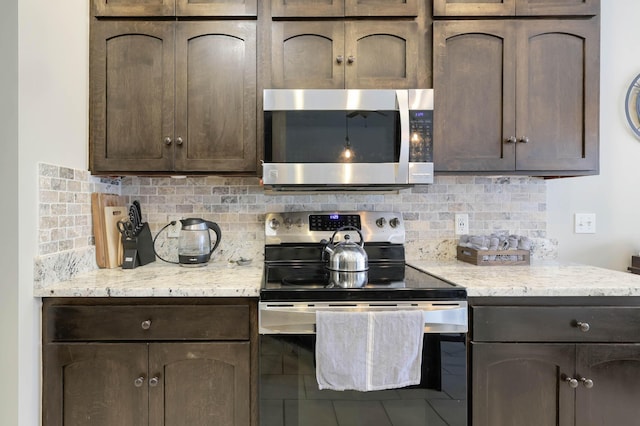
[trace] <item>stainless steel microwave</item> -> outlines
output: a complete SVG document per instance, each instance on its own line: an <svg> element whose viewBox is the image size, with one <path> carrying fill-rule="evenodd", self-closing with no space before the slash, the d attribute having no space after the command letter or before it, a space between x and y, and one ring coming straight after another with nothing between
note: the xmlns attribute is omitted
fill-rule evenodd
<svg viewBox="0 0 640 426"><path fill-rule="evenodd" d="M264 91L264 143L263 184L270 189L355 189L364 187L372 189L394 189L419 184L433 183L433 89L392 90L306 90L270 89Z"/></svg>

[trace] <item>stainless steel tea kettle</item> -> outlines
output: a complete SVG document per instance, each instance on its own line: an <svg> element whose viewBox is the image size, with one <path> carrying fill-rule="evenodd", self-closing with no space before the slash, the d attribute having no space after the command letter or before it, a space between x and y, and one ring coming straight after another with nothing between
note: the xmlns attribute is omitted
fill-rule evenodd
<svg viewBox="0 0 640 426"><path fill-rule="evenodd" d="M364 240L362 234L358 228L351 226L345 226L336 230L329 241L324 248L322 253L329 253L329 259L326 268L329 273L329 280L330 284L344 288L356 288L363 287L368 282L368 257L364 247ZM355 230L361 239L359 244L352 241L349 234L344 235L344 241L334 244L335 238L338 233L347 230Z"/></svg>
<svg viewBox="0 0 640 426"><path fill-rule="evenodd" d="M154 239L154 251L157 257L166 262L171 263L178 264L182 266L205 266L209 261L213 252L217 248L221 241L221 229L216 223L199 218L189 218L185 219L180 219L181 227L178 243L178 262L172 262L161 257L155 250L155 242L161 232L169 226L177 224L175 221L164 226L158 233ZM213 247L211 244L210 229L216 234L216 239Z"/></svg>

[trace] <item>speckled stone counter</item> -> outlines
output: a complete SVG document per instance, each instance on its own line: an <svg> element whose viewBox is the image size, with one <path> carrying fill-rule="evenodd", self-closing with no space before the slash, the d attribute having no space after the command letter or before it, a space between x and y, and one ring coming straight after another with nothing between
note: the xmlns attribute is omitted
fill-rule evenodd
<svg viewBox="0 0 640 426"><path fill-rule="evenodd" d="M34 288L35 297L258 297L264 265L260 262L254 262L247 266L238 266L234 264L212 263L204 267L188 268L157 261L144 266L126 270L120 268L96 270L76 275L73 279Z"/></svg>
<svg viewBox="0 0 640 426"><path fill-rule="evenodd" d="M263 262L254 262L246 267L223 263L212 263L202 268L187 268L158 261L132 270L114 269L101 269L80 274L69 280L35 287L34 292L35 297L258 297L263 273ZM556 296L640 296L640 275L577 264L559 264L555 262L534 262L528 266L477 266L458 261L441 262L409 261L410 264L432 274L467 288L468 297L513 297L528 296L533 297Z"/></svg>
<svg viewBox="0 0 640 426"><path fill-rule="evenodd" d="M530 265L502 266L477 266L458 261L442 262L413 261L409 263L418 268L467 288L468 297L503 297L588 296L640 296L640 275L579 264L559 264L555 262L534 262Z"/></svg>

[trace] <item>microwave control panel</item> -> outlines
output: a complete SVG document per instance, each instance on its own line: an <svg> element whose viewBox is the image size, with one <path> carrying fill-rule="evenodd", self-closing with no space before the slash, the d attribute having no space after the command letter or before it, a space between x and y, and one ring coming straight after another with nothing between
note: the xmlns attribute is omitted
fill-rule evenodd
<svg viewBox="0 0 640 426"><path fill-rule="evenodd" d="M421 163L424 162L433 162L433 110L409 110L410 117L409 121L410 129L409 162Z"/></svg>

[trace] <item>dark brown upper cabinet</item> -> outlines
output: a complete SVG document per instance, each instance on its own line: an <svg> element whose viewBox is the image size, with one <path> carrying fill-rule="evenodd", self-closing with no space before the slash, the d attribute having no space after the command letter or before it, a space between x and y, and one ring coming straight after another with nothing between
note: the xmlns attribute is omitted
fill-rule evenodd
<svg viewBox="0 0 640 426"><path fill-rule="evenodd" d="M595 15L599 13L600 5L600 0L433 0L433 13L434 17L443 16L555 16L568 16Z"/></svg>
<svg viewBox="0 0 640 426"><path fill-rule="evenodd" d="M434 165L438 172L494 172L550 176L592 174L598 172L599 39L599 18L584 20L496 20L440 21L434 23L434 85L435 99L434 122Z"/></svg>
<svg viewBox="0 0 640 426"><path fill-rule="evenodd" d="M90 169L95 174L147 172L256 172L256 23L251 21L128 21L94 21L91 28L90 145Z"/></svg>
<svg viewBox="0 0 640 426"><path fill-rule="evenodd" d="M418 12L417 0L300 0L271 0L272 14L273 17L359 17L382 16L416 16Z"/></svg>
<svg viewBox="0 0 640 426"><path fill-rule="evenodd" d="M98 17L132 17L195 16L257 16L257 0L114 0L92 0L92 15Z"/></svg>
<svg viewBox="0 0 640 426"><path fill-rule="evenodd" d="M410 21L386 21L317 21L311 22L273 21L272 26L272 88L314 88L318 89L337 88L416 88L418 76L419 53L418 44L419 32L417 23Z"/></svg>

